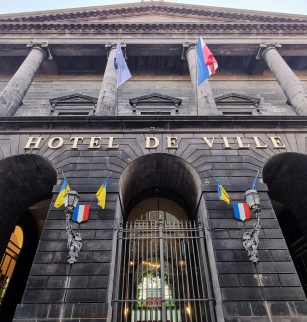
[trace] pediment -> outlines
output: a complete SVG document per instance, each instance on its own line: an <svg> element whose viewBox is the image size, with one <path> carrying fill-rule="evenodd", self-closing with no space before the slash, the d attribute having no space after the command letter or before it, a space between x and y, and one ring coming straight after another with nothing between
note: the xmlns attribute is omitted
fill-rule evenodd
<svg viewBox="0 0 307 322"><path fill-rule="evenodd" d="M264 22L268 23L273 22L283 23L307 21L307 17L302 15L285 14L259 11L235 9L216 7L182 4L154 1L146 2L141 2L115 5L111 5L47 11L0 15L0 21L14 24L23 23L34 23L43 24L56 22L60 24L71 23L140 23L154 24L157 23L178 22L213 23L246 23L250 22L257 23Z"/></svg>
<svg viewBox="0 0 307 322"><path fill-rule="evenodd" d="M75 105L73 106L80 105L94 105L96 104L98 99L97 98L81 94L75 93L77 94L73 94L59 97L55 98L49 100L50 104L54 106L66 106Z"/></svg>
<svg viewBox="0 0 307 322"><path fill-rule="evenodd" d="M261 98L250 96L245 95L236 93L227 93L229 94L224 94L216 97L214 98L217 105L258 105L261 99Z"/></svg>
<svg viewBox="0 0 307 322"><path fill-rule="evenodd" d="M173 105L177 106L181 104L182 100L178 98L160 94L158 93L152 93L150 94L130 99L129 98L129 102L131 106L144 105Z"/></svg>

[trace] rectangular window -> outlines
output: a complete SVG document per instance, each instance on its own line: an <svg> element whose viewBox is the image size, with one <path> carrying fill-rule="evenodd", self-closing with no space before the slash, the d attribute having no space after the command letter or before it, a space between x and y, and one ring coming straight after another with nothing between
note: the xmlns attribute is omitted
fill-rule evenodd
<svg viewBox="0 0 307 322"><path fill-rule="evenodd" d="M151 115L155 116L166 115L171 115L171 112L164 112L156 111L154 112L140 112L141 115Z"/></svg>
<svg viewBox="0 0 307 322"><path fill-rule="evenodd" d="M253 113L251 112L227 112L229 111L225 112L227 111L223 112L222 111L223 115L228 116L246 116L253 115Z"/></svg>
<svg viewBox="0 0 307 322"><path fill-rule="evenodd" d="M58 116L88 116L89 114L89 112L60 112L59 111Z"/></svg>

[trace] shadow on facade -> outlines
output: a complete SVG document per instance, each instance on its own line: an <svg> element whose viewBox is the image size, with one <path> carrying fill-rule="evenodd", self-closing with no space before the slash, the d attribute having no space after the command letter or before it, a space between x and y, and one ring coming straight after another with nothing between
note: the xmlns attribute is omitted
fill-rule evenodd
<svg viewBox="0 0 307 322"><path fill-rule="evenodd" d="M39 238L44 224L51 199L53 186L56 182L57 174L51 163L43 157L34 155L21 155L7 158L0 161L0 238L1 278L1 292L0 321L5 322L12 321L16 306L21 300L37 247ZM23 241L22 245L18 246L12 237L16 226L20 227Z"/></svg>
<svg viewBox="0 0 307 322"><path fill-rule="evenodd" d="M293 276L288 286L299 286L301 282L307 296L307 242L306 238L307 226L307 220L306 216L307 208L307 196L306 192L307 186L307 156L302 154L294 153L282 153L270 159L265 166L263 170L263 181L267 184L269 191L268 193L288 247L299 277L300 281L298 280Z"/></svg>

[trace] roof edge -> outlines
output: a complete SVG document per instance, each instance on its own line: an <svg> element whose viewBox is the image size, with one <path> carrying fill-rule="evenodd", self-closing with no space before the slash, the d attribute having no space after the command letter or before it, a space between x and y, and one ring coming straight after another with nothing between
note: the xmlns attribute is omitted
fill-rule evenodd
<svg viewBox="0 0 307 322"><path fill-rule="evenodd" d="M214 12L222 12L234 14L256 15L266 17L272 17L289 19L289 18L296 19L307 19L307 15L292 14L284 13L270 12L253 10L243 9L238 9L223 7L219 7L196 5L184 4L172 2L154 1L149 2L135 2L120 4L98 6L88 7L83 7L62 9L54 10L38 11L17 13L1 14L0 19L11 18L31 17L35 16L36 17L48 15L55 15L62 14L77 13L81 11L86 13L103 10L126 9L133 7L137 8L150 7L157 7L161 6L171 8L177 8L193 10L204 10Z"/></svg>

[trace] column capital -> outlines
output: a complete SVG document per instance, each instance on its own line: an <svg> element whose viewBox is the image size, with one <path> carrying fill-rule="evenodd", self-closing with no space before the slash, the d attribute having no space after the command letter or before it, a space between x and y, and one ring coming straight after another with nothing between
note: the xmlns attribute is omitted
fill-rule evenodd
<svg viewBox="0 0 307 322"><path fill-rule="evenodd" d="M193 43L187 42L183 44L182 55L181 59L184 60L188 57L186 57L187 52L191 49L195 49L197 44L198 43Z"/></svg>
<svg viewBox="0 0 307 322"><path fill-rule="evenodd" d="M111 42L113 43L109 43L105 44L105 47L107 51L107 57L108 59L111 50L116 49L117 45L117 43ZM126 61L127 59L126 48L126 44L121 42L120 44L122 49L123 47L124 49L124 57Z"/></svg>
<svg viewBox="0 0 307 322"><path fill-rule="evenodd" d="M258 48L258 51L256 56L256 60L260 60L263 59L263 54L267 51L271 49L275 49L276 50L282 47L281 44L277 43L265 43L267 44L262 43Z"/></svg>
<svg viewBox="0 0 307 322"><path fill-rule="evenodd" d="M34 42L30 41L26 46L28 48L35 48L40 50L45 54L45 58L49 60L53 59L47 42Z"/></svg>

